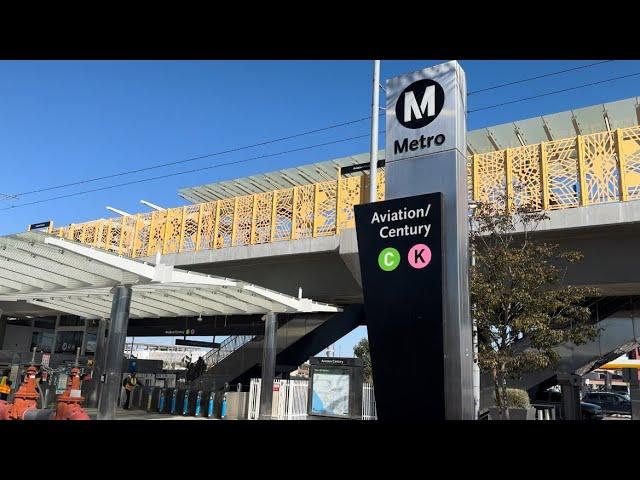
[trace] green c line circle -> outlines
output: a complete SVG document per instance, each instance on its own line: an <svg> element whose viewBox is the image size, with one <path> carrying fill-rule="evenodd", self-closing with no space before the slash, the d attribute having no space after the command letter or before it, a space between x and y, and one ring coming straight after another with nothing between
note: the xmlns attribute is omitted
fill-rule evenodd
<svg viewBox="0 0 640 480"><path fill-rule="evenodd" d="M399 266L400 262L400 254L398 250L392 247L387 247L381 251L378 257L378 263L380 267L383 271L393 271Z"/></svg>

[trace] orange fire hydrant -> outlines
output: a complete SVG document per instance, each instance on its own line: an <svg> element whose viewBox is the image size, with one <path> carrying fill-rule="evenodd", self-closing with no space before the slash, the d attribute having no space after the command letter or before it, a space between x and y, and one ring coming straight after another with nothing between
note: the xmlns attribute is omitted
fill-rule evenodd
<svg viewBox="0 0 640 480"><path fill-rule="evenodd" d="M0 400L0 420L10 420L9 414L11 406L11 404L4 400Z"/></svg>
<svg viewBox="0 0 640 480"><path fill-rule="evenodd" d="M91 420L88 415L80 405L85 399L80 394L80 370L76 367L71 370L69 379L65 392L57 397L57 409L53 420Z"/></svg>
<svg viewBox="0 0 640 480"><path fill-rule="evenodd" d="M23 420L25 413L29 410L38 408L36 402L40 396L36 389L36 376L37 370L35 366L30 365L27 370L22 383L14 396L14 403L10 406L8 418L12 420Z"/></svg>

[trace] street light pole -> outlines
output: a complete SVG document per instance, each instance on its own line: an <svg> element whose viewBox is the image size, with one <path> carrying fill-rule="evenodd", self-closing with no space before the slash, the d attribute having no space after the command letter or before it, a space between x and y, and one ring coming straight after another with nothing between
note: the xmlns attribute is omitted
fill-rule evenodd
<svg viewBox="0 0 640 480"><path fill-rule="evenodd" d="M473 367L472 374L474 406L474 417L477 421L479 417L480 403L480 371L479 364L478 341L478 337L477 324L475 316L475 304L471 305L472 327L473 361ZM469 207L471 211L469 214L469 220L470 224L469 229L471 235L473 232L473 210L478 207L476 203L470 203ZM474 245L472 240L471 245L471 271L473 272L476 262Z"/></svg>
<svg viewBox="0 0 640 480"><path fill-rule="evenodd" d="M372 103L371 140L370 165L370 175L369 200L371 203L377 201L377 172L378 150L378 135L379 101L380 71L380 60L374 60Z"/></svg>

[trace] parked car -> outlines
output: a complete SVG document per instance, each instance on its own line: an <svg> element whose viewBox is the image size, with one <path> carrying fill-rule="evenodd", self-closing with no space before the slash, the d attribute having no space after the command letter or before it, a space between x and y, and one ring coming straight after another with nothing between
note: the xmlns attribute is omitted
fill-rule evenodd
<svg viewBox="0 0 640 480"><path fill-rule="evenodd" d="M583 420L603 420L604 414L601 407L598 405L581 401L581 411Z"/></svg>
<svg viewBox="0 0 640 480"><path fill-rule="evenodd" d="M561 392L553 390L547 390L539 393L532 400L532 404L543 405L551 405L555 406L557 419L562 417L562 399ZM602 420L604 416L603 408L597 404L581 401L581 418L584 420Z"/></svg>
<svg viewBox="0 0 640 480"><path fill-rule="evenodd" d="M612 392L592 392L587 394L583 397L583 401L594 404L599 405L605 413L622 414L631 415L631 403L628 396Z"/></svg>

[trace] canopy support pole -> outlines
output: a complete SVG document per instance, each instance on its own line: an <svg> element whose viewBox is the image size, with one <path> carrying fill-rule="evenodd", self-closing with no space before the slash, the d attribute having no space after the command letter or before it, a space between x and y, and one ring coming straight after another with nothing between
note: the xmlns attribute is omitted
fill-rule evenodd
<svg viewBox="0 0 640 480"><path fill-rule="evenodd" d="M115 419L119 396L121 388L121 377L124 351L129 315L132 292L131 286L121 285L113 288L113 298L111 312L111 320L107 341L105 369L105 382L100 391L97 420L111 420Z"/></svg>

